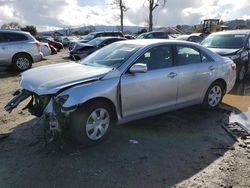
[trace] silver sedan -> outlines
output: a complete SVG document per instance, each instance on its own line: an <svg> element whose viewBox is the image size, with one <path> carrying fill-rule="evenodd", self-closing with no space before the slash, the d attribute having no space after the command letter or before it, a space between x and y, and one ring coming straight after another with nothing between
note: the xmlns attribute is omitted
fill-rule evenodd
<svg viewBox="0 0 250 188"><path fill-rule="evenodd" d="M31 113L37 116L45 116L45 125L52 136L69 130L77 142L85 145L89 145L97 143L106 137L113 123L120 124L130 121L193 105L200 104L209 109L215 109L220 103L224 95L231 90L234 85L236 77L236 65L228 58L224 58L197 44L179 41L157 40L151 40L133 40L118 42L112 44L99 50L77 63L56 64L32 69L27 71L22 74L21 84L22 90L17 92L15 97L6 105L5 109L9 111L13 110L20 102L30 97L32 98L27 107Z"/></svg>

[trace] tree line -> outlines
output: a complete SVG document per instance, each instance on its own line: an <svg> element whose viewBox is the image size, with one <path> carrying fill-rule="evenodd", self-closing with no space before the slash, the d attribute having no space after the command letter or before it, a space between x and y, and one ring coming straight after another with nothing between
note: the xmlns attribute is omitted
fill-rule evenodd
<svg viewBox="0 0 250 188"><path fill-rule="evenodd" d="M156 9L160 7L163 8L167 5L166 4L167 0L145 0L144 4L148 7L148 31L152 31L153 29L153 14ZM126 5L126 0L113 0L112 4L110 5L114 7L113 8L121 10L119 11L119 15L120 21L120 29L123 33L124 29L124 16L125 12L130 8ZM1 27L1 29L9 29L20 30L24 31L29 32L34 36L38 35L37 34L37 30L35 26L31 25L27 25L23 27L18 23L16 22L12 22L4 24ZM144 29L139 32L143 33L145 29Z"/></svg>
<svg viewBox="0 0 250 188"><path fill-rule="evenodd" d="M152 31L153 29L153 12L159 7L164 8L166 6L167 0L145 0L144 4L148 7L148 14L149 12L148 19L148 31ZM123 33L124 27L123 23L124 17L124 13L130 8L126 6L126 0L112 0L114 1L110 4L113 5L115 9L116 8L120 10L120 16L119 14L120 22L120 29Z"/></svg>
<svg viewBox="0 0 250 188"><path fill-rule="evenodd" d="M31 25L21 26L19 23L15 22L9 22L11 23L6 23L1 26L1 29L15 30L19 30L23 31L28 32L32 35L35 36L37 35L37 30L35 26Z"/></svg>

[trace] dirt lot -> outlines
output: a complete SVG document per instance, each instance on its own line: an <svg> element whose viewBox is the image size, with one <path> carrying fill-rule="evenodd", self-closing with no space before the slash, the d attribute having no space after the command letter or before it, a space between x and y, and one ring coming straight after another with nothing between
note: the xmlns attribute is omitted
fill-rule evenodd
<svg viewBox="0 0 250 188"><path fill-rule="evenodd" d="M117 188L130 187L204 187L213 188L222 187L226 188L237 187L250 187L250 149L242 147L220 126L230 122L230 111L236 109L241 112L247 112L250 105L249 95L245 91L250 85L250 80L239 86L231 94L226 96L224 102L228 104L226 111L224 107L212 112L202 111L199 107L192 107L115 127L109 138L104 142L94 147L88 148L82 148L69 141L56 146L45 146L44 140L41 129L41 121L25 112L21 111L21 106L10 114L6 113L3 108L7 101L11 99L11 94L19 88L19 75L2 68L0 72L0 133L12 132L9 137L0 141L0 187L87 187L113 187ZM66 52L62 52L56 55L50 56L44 61L37 63L32 67L68 61Z"/></svg>

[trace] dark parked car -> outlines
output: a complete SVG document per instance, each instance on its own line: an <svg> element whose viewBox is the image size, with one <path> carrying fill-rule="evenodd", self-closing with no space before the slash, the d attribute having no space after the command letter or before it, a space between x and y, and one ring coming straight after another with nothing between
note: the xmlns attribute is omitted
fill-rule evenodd
<svg viewBox="0 0 250 188"><path fill-rule="evenodd" d="M62 49L63 49L63 44L60 42L55 41L49 38L41 37L42 38L37 38L38 41L47 43L51 46L55 47L58 52Z"/></svg>
<svg viewBox="0 0 250 188"><path fill-rule="evenodd" d="M154 31L150 32L144 33L138 36L137 39L169 39L169 37L167 33L165 32L157 31Z"/></svg>
<svg viewBox="0 0 250 188"><path fill-rule="evenodd" d="M81 59L87 56L97 50L112 43L123 40L126 40L126 38L122 37L99 37L97 38L92 40L87 43L76 43L76 44L72 50L70 52L70 57L77 60Z"/></svg>
<svg viewBox="0 0 250 188"><path fill-rule="evenodd" d="M85 36L81 36L79 41L70 43L69 46L69 50L71 51L74 47L77 42L80 43L86 43L96 38L101 37L123 37L125 36L121 33L123 32L117 31L106 31L102 32L93 32Z"/></svg>
<svg viewBox="0 0 250 188"><path fill-rule="evenodd" d="M182 40L191 42L200 43L201 43L201 42L203 39L201 36L192 34L190 35L182 35L174 39L178 40Z"/></svg>
<svg viewBox="0 0 250 188"><path fill-rule="evenodd" d="M222 56L224 56L228 57L234 61L236 63L237 67L237 79L240 81L244 80L250 65L250 30L233 30L229 31L223 31L211 34L207 38L203 40L201 44L206 47L215 52L216 52Z"/></svg>

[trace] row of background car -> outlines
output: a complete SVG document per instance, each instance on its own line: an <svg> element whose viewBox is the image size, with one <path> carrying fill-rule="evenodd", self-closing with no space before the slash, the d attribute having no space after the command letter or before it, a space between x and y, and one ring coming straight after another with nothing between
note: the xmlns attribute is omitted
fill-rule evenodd
<svg viewBox="0 0 250 188"><path fill-rule="evenodd" d="M65 46L69 46L70 53L69 55L75 59L80 59L85 57L91 53L107 45L120 40L133 39L136 37L124 35L120 32L93 32L85 36L75 37L62 36L53 38L49 37L42 37L35 39L28 33L17 31L6 31L2 30L0 33L0 65L5 65L14 67L17 71L23 71L30 68L33 62L40 61L44 56L56 53L61 50ZM250 30L237 30L235 31L228 31L215 33L208 36L202 43L202 45L219 54L231 58L237 65L237 70L238 80L243 80L249 69L250 59L250 38L249 40ZM157 38L183 40L200 43L204 37L201 33L196 33L189 35L169 35L164 32L157 31L140 34L136 39L148 39ZM215 35L214 43L217 45L214 46L203 44L206 41L212 40ZM221 41L225 43L224 47L218 44L216 41ZM219 34L219 39L215 38ZM238 43L235 47L234 43ZM242 40L245 40L244 45ZM37 40L41 42L40 44Z"/></svg>
<svg viewBox="0 0 250 188"><path fill-rule="evenodd" d="M141 34L134 39L168 39L183 40L191 42L199 43L222 56L231 58L236 63L237 67L237 79L240 81L244 80L245 76L246 76L250 66L250 30L235 30L231 31L225 31L214 33L208 36L201 33L193 33L189 35L169 35L165 33L167 32L155 31ZM78 41L76 40L69 43L69 56L76 60L83 58L95 51L107 45L120 40L124 40L129 39L121 36L123 36L121 32L93 32L88 35L81 37Z"/></svg>
<svg viewBox="0 0 250 188"><path fill-rule="evenodd" d="M172 36L168 35L166 32L156 31L144 33L136 37L135 37L131 35L124 35L120 32L115 31L117 32L94 32L89 34L85 36L81 36L77 39L76 37L57 37L56 40L61 41L65 46L66 44L69 48L69 55L72 59L77 60L81 59L92 53L97 50L114 42L115 42L128 39L130 40L135 39L175 39L176 36L172 35ZM181 40L186 40L188 41L200 43L201 42L203 38L202 38L200 33L196 34L188 35L185 35L186 38L183 38L183 35L181 39L177 37L176 39Z"/></svg>

